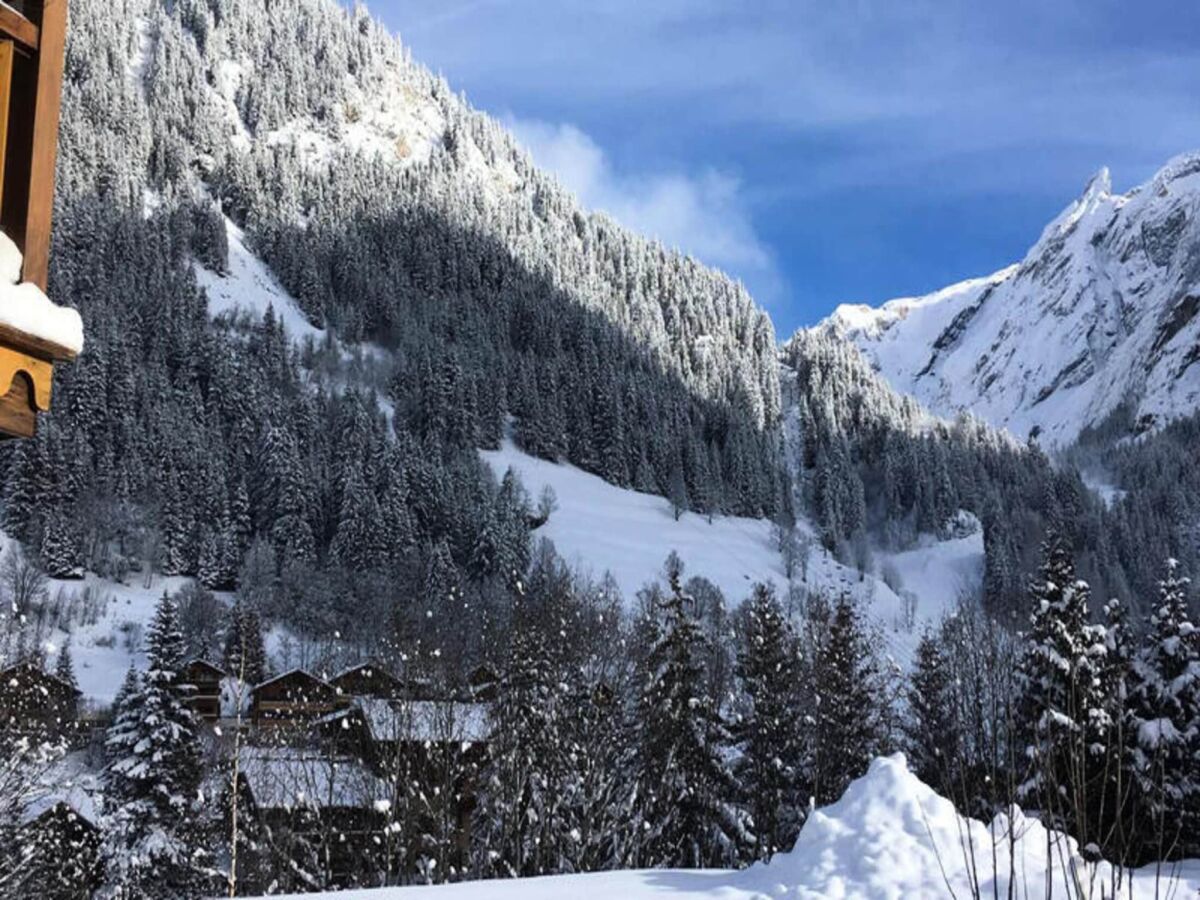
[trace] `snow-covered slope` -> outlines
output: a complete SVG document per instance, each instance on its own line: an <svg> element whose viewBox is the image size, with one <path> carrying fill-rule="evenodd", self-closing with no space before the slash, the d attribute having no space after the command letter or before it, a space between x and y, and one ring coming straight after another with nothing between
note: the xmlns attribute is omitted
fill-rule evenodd
<svg viewBox="0 0 1200 900"><path fill-rule="evenodd" d="M307 320L296 301L279 283L268 267L247 247L244 232L226 217L224 221L229 251L227 273L216 273L197 262L193 265L198 283L206 291L209 313L215 317L226 314L248 313L256 319L262 317L270 308L281 322L289 337L297 341L310 337L317 341L325 335L324 331L315 327Z"/></svg>
<svg viewBox="0 0 1200 900"><path fill-rule="evenodd" d="M557 508L534 536L549 538L566 562L597 577L611 572L627 604L632 602L640 588L661 577L666 556L674 549L686 564L686 574L702 576L720 588L730 605L740 604L756 581L774 584L782 597L787 595L788 581L769 521L717 515L713 519L687 512L676 522L665 498L620 488L572 466L553 463L527 455L507 440L500 450L481 452L498 477L511 466L535 498L548 485L557 496ZM880 578L841 565L812 539L807 570L794 577L805 590L836 596L845 591L860 600L878 625L889 654L902 666L907 666L924 625L935 623L955 607L961 591L977 588L982 571L983 549L980 533L952 541L924 543L918 548L892 556L878 554L879 572L890 561L900 578L895 591ZM800 530L811 537L812 527L801 521Z"/></svg>
<svg viewBox="0 0 1200 900"><path fill-rule="evenodd" d="M865 776L852 783L841 800L811 815L792 851L740 872L656 870L603 873L425 887L341 892L335 896L349 900L545 900L569 897L591 900L647 900L653 898L744 900L822 900L827 897L854 900L1010 896L1018 898L1080 897L1080 882L1097 896L1112 896L1112 868L1102 863L1093 867L1081 861L1074 842L1015 811L1012 818L1001 816L989 825L960 816L951 804L911 774L901 755L876 759ZM1157 886L1154 866L1126 875L1115 895L1133 898L1188 897L1200 889L1200 860L1164 868ZM1053 890L1047 893L1047 874L1051 874Z"/></svg>
<svg viewBox="0 0 1200 900"><path fill-rule="evenodd" d="M964 408L1023 439L1036 428L1045 444L1069 444L1083 428L1100 420L1127 397L1133 399L1146 424L1162 422L1200 407L1200 153L1175 158L1147 183L1124 194L1113 194L1107 169L1093 177L1083 194L1048 225L1022 262L985 278L964 282L923 297L896 299L877 309L844 304L819 326L852 339L897 390L912 395L933 411L947 417Z"/></svg>

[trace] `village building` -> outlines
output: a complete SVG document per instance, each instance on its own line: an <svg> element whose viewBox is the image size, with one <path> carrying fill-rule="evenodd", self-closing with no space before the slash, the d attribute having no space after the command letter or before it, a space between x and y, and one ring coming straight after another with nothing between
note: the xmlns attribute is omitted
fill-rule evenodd
<svg viewBox="0 0 1200 900"><path fill-rule="evenodd" d="M391 698L403 696L406 690L406 684L390 672L387 667L376 661L369 661L344 670L330 679L330 684L342 694L348 696L366 696L384 698Z"/></svg>
<svg viewBox="0 0 1200 900"><path fill-rule="evenodd" d="M254 729L270 729L285 726L307 726L319 719L330 714L345 704L337 690L327 682L301 669L295 669L252 687L250 691L249 715Z"/></svg>
<svg viewBox="0 0 1200 900"><path fill-rule="evenodd" d="M61 736L73 729L77 718L80 691L56 676L47 672L36 661L24 661L0 671L0 728L11 733Z"/></svg>
<svg viewBox="0 0 1200 900"><path fill-rule="evenodd" d="M282 747L247 747L238 760L240 788L249 805L245 813L270 832L270 843L277 851L286 853L301 870L309 860L326 860L335 887L353 886L361 873L378 871L380 860L386 849L391 786L359 759L304 748Z"/></svg>
<svg viewBox="0 0 1200 900"><path fill-rule="evenodd" d="M222 682L228 676L221 668L203 659L193 659L186 664L182 676L182 682L190 687L189 698L189 705L200 718L208 722L216 722L221 718L222 708Z"/></svg>

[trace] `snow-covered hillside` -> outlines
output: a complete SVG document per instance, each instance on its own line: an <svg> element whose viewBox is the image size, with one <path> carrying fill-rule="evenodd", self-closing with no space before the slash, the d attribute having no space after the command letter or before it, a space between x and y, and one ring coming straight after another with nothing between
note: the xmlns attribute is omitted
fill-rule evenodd
<svg viewBox="0 0 1200 900"><path fill-rule="evenodd" d="M784 597L789 585L769 521L729 516L706 517L688 511L676 522L667 499L620 488L572 466L553 463L527 455L507 440L500 450L481 453L499 478L511 466L535 498L548 485L557 497L557 509L534 535L549 538L567 563L598 576L611 572L628 604L640 588L662 576L664 560L672 550L680 553L690 575L701 575L717 586L733 606L743 601L755 582L773 583ZM895 555L880 554L876 560L878 572L890 567L899 575L895 591L877 575L863 574L838 562L811 537L811 525L801 521L800 530L809 537L809 565L794 577L804 589L834 596L847 591L864 604L880 628L889 653L900 665L907 665L924 625L937 622L954 608L962 591L976 591L982 571L983 551L980 533L942 543L928 541L915 549Z"/></svg>
<svg viewBox="0 0 1200 900"><path fill-rule="evenodd" d="M227 273L216 273L197 262L193 266L198 283L206 292L209 312L213 317L246 313L257 319L271 309L291 339L300 341L310 337L314 340L320 340L326 332L315 327L306 319L297 302L279 283L268 267L246 246L246 237L242 230L226 217L224 223L229 251Z"/></svg>
<svg viewBox="0 0 1200 900"><path fill-rule="evenodd" d="M1157 424L1200 407L1200 153L1173 159L1147 183L1124 194L1113 194L1107 169L1095 175L1082 195L1049 224L1022 262L986 278L964 282L923 297L896 299L877 309L844 304L819 326L853 340L897 390L914 396L934 412L949 417L964 408L1023 439L1036 428L1047 444L1069 444L1085 426L1097 423L1126 398L1133 399L1146 424Z"/></svg>
<svg viewBox="0 0 1200 900"><path fill-rule="evenodd" d="M951 802L935 793L908 770L902 755L876 759L865 776L853 782L839 801L810 815L793 850L740 872L659 870L603 873L425 887L341 892L335 896L349 900L556 900L567 896L595 900L647 900L653 898L744 900L792 900L973 897L1061 898L1114 895L1115 874L1107 864L1092 866L1080 859L1074 842L1015 811L1011 819L1001 816L989 824L959 816ZM1124 875L1115 895L1132 898L1187 897L1200 890L1200 860L1164 867L1157 879L1153 866ZM1053 892L1047 892L1047 875L1052 876Z"/></svg>

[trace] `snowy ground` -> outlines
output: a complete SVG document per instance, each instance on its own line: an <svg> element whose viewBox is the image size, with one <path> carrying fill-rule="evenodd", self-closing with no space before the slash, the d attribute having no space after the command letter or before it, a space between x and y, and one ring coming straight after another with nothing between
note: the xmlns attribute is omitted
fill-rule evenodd
<svg viewBox="0 0 1200 900"><path fill-rule="evenodd" d="M481 452L498 477L511 466L520 476L528 492L536 498L546 485L557 495L557 509L537 534L549 538L565 561L597 576L611 572L628 604L641 587L661 576L664 560L673 549L685 561L687 574L701 575L719 587L732 605L742 602L756 581L774 583L783 595L788 587L782 559L772 539L769 521L717 515L711 523L703 516L688 512L675 522L667 499L617 487L573 466L553 463L524 454L509 440L499 450ZM895 555L880 554L876 561L878 572L890 559L900 577L899 594L879 578L842 565L822 550L814 539L804 587L832 595L849 592L865 604L879 625L890 654L902 665L907 664L923 628L954 609L962 589L977 589L981 577L983 552L979 533L953 541L925 543L915 549ZM801 522L801 529L811 535L811 527Z"/></svg>
<svg viewBox="0 0 1200 900"><path fill-rule="evenodd" d="M147 581L142 575L133 575L129 584L122 584L88 573L84 579L67 581L52 579L47 580L47 591L52 603L61 599L64 608L71 607L71 653L75 671L86 701L107 703L117 691L131 663L144 669L145 659L143 636L145 628L151 620L156 602L165 591L175 594L191 578L154 576ZM52 669L55 655L68 637L66 631L55 628L46 636L43 648ZM0 556L8 552L15 542L0 532Z"/></svg>
<svg viewBox="0 0 1200 900"><path fill-rule="evenodd" d="M1047 897L1047 876L1053 877L1053 898L1113 896L1114 871L1105 864L1090 868L1078 858L1073 842L1016 813L1011 821L1002 816L989 825L959 816L950 802L936 794L909 772L901 755L877 759L865 776L854 782L838 802L811 815L792 851L741 872L650 870L469 883L446 886L352 891L335 894L339 900L630 900L743 900L843 898L847 900L901 900L1009 896L1023 900ZM1157 884L1153 867L1126 874L1117 895L1134 899L1194 897L1200 886L1200 861L1192 861L1164 871Z"/></svg>
<svg viewBox="0 0 1200 900"><path fill-rule="evenodd" d="M278 282L268 268L248 247L243 231L226 217L225 224L228 243L228 273L223 275L215 273L197 262L193 265L198 284L207 291L209 314L215 317L230 312L248 312L259 319L270 307L280 320L289 337L298 342L309 336L318 342L324 335L324 331L313 326L306 318L295 301Z"/></svg>

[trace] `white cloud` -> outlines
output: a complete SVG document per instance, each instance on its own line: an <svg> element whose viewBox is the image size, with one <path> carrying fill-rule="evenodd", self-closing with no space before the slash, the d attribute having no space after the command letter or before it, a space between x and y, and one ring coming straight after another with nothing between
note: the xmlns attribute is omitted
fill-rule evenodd
<svg viewBox="0 0 1200 900"><path fill-rule="evenodd" d="M678 172L644 173L617 172L603 149L587 134L574 125L508 117L506 122L539 166L554 173L585 207L606 212L623 225L675 247L744 280L761 302L769 302L781 290L781 281L773 256L757 233L737 178L710 168L695 174Z"/></svg>

